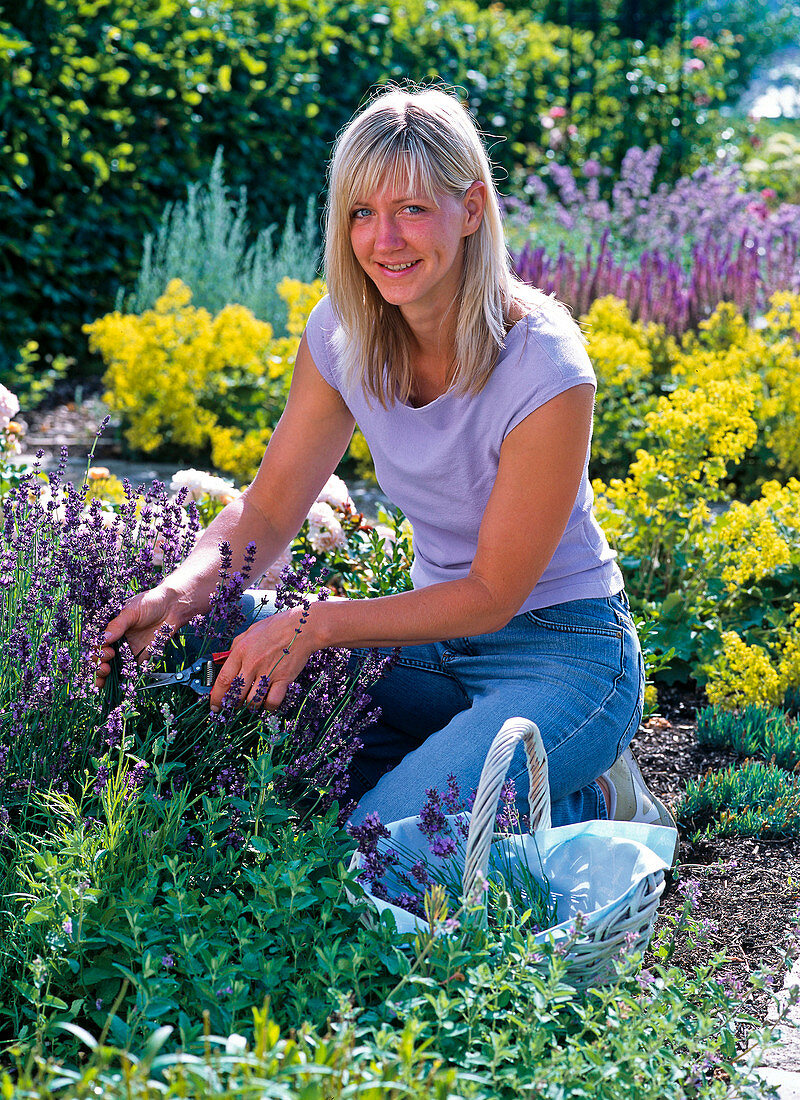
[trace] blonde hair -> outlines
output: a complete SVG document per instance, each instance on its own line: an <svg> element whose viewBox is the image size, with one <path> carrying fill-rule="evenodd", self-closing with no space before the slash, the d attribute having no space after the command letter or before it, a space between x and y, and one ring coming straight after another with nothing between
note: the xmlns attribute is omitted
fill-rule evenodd
<svg viewBox="0 0 800 1100"><path fill-rule="evenodd" d="M487 383L504 343L507 328L516 306L526 313L546 295L514 278L504 238L499 199L487 153L472 117L456 97L436 88L389 89L382 92L346 126L336 141L329 169L329 188L325 222L325 278L339 325L333 342L343 370L345 388L360 386L384 405L397 399L407 402L413 390L410 331L398 307L386 302L356 259L349 236L352 206L385 183L434 200L443 194L461 198L476 180L486 186L486 202L480 227L464 239L464 261L456 308L454 353L449 378L454 393L477 393Z"/></svg>

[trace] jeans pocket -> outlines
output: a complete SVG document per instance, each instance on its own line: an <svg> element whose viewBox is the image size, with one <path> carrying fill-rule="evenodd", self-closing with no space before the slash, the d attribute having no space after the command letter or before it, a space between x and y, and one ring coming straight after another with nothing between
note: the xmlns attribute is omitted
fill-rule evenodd
<svg viewBox="0 0 800 1100"><path fill-rule="evenodd" d="M605 598L590 598L571 601L525 612L525 616L529 622L543 629L572 634L602 636L622 640L623 630L619 620L619 615Z"/></svg>

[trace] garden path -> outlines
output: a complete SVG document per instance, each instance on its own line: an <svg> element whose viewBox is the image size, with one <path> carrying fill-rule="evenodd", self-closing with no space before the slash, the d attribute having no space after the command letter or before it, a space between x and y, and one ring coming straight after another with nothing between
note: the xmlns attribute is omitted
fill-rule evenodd
<svg viewBox="0 0 800 1100"><path fill-rule="evenodd" d="M790 1007L787 1022L780 1028L781 1044L766 1054L763 1067L760 1072L766 1082L776 1087L781 1100L800 1100L800 1003ZM797 959L787 977L784 984L784 993L794 988L800 988L800 959Z"/></svg>
<svg viewBox="0 0 800 1100"><path fill-rule="evenodd" d="M23 453L15 460L22 465L32 463L39 449L45 453L42 462L44 470L52 470L58 463L62 446L68 447L69 457L66 468L66 479L80 483L87 469L87 456L95 440L96 431L107 411L102 402L93 396L83 401L77 394L77 400L70 400L28 413L23 419L27 429L23 441ZM112 427L98 439L93 463L107 467L111 474L120 479L127 479L134 485L151 483L154 479L169 483L180 463L158 463L147 460L128 461L120 456L120 444ZM374 482L354 481L347 478L348 488L357 508L370 521L376 521L379 507L388 506L388 501Z"/></svg>

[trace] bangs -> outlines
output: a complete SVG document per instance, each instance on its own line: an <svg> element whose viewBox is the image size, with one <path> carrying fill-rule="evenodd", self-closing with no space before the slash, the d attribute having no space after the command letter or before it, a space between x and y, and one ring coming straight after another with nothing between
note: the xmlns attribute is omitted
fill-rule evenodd
<svg viewBox="0 0 800 1100"><path fill-rule="evenodd" d="M446 180L440 177L435 161L423 144L407 130L403 130L376 146L367 147L354 156L350 165L342 165L347 181L347 205L352 206L357 200L364 200L380 188L387 186L397 194L419 197L435 202L437 196L450 191Z"/></svg>

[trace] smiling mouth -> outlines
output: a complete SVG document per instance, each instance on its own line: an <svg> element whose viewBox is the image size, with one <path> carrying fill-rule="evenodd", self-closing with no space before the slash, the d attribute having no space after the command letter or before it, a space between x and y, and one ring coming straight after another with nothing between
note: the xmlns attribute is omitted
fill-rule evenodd
<svg viewBox="0 0 800 1100"><path fill-rule="evenodd" d="M418 260L395 264L388 264L378 262L378 266L384 270L393 273L397 273L414 268L420 261Z"/></svg>

